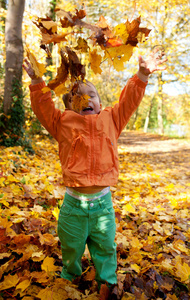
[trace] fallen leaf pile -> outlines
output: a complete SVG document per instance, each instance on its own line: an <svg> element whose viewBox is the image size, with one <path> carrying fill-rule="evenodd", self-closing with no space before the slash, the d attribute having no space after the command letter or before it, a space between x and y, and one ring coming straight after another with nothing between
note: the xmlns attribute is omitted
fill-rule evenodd
<svg viewBox="0 0 190 300"><path fill-rule="evenodd" d="M118 286L113 289L113 299L138 299L142 300L157 299L177 300L178 299L190 299L190 184L189 151L178 151L160 155L153 155L153 153L137 153L128 151L127 145L121 144L119 148L120 164L120 174L117 186L111 188L116 216L117 231L116 236L118 259ZM57 235L57 220L65 189L62 180L61 169L58 156L57 144L51 139L37 136L34 140L35 155L30 155L23 151L21 147L0 148L0 247L0 299L21 299L25 300L52 299L58 300L71 299L107 299L108 288L103 284L98 294L94 268L87 249L82 260L83 272L82 276L72 283L58 277L62 265L60 244Z"/></svg>

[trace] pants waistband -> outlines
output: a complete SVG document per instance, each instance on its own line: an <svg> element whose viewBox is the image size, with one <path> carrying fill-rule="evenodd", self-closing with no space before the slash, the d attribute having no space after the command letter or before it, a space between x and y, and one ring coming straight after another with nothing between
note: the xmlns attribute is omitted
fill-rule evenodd
<svg viewBox="0 0 190 300"><path fill-rule="evenodd" d="M92 201L97 199L103 196L104 196L110 192L110 187L107 187L103 189L99 192L94 194L88 194L80 193L71 188L67 187L66 188L66 193L72 197L79 200Z"/></svg>

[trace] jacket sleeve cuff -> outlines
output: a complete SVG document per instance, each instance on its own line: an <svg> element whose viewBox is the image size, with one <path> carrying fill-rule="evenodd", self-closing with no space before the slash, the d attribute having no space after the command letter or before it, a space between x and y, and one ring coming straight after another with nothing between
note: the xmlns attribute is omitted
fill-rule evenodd
<svg viewBox="0 0 190 300"><path fill-rule="evenodd" d="M30 90L31 92L35 91L40 90L46 86L45 82L43 82L45 81L41 82L37 84L33 85L29 85Z"/></svg>
<svg viewBox="0 0 190 300"><path fill-rule="evenodd" d="M140 79L136 73L132 78L133 81L137 83L136 84L140 87L145 88L147 86L148 82L148 80L145 82Z"/></svg>

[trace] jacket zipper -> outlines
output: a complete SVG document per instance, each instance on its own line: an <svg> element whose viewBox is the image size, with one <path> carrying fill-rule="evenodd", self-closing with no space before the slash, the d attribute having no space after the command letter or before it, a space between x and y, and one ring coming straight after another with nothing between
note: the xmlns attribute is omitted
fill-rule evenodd
<svg viewBox="0 0 190 300"><path fill-rule="evenodd" d="M93 120L94 119L90 118L90 133L91 149L91 167L90 176L92 184L95 184L93 183L94 179L94 174L95 160L94 149L95 151L94 138L94 131Z"/></svg>

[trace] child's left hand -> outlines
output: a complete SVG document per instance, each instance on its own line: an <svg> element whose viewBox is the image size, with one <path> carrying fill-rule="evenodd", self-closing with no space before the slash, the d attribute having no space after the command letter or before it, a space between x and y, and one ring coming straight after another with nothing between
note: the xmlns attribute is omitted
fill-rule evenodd
<svg viewBox="0 0 190 300"><path fill-rule="evenodd" d="M147 76L151 74L156 71L162 71L166 69L166 66L159 66L161 65L167 61L167 58L162 58L165 56L165 52L163 51L162 50L160 54L158 54L158 51L160 51L160 49L155 47L155 48L150 54L145 61L140 55L139 60L139 72L145 76Z"/></svg>

